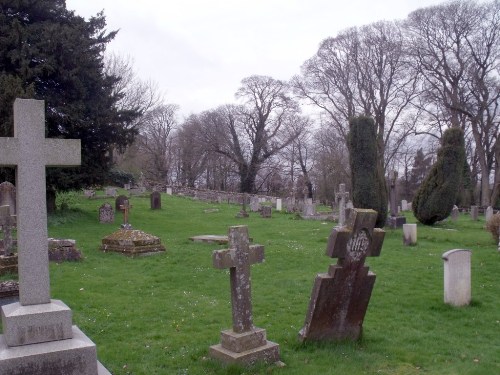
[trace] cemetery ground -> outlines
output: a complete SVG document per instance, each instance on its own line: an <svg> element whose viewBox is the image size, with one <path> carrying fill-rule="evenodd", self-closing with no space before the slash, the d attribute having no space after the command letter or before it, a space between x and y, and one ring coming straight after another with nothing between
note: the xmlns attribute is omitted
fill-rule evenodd
<svg viewBox="0 0 500 375"><path fill-rule="evenodd" d="M380 256L367 258L366 263L377 277L363 326L363 339L355 343L299 343L297 334L303 325L315 276L328 271L328 266L337 262L324 255L328 236L335 223L310 220L297 220L296 215L273 211L272 218L261 218L258 213L250 213L250 218L234 218L241 206L222 204L213 204L162 194L162 210L151 210L149 196L131 198L132 208L129 220L133 227L160 237L168 251L156 255L132 258L116 253L103 253L99 248L101 239L119 228L123 214L116 213L115 224L99 224L98 209L104 200L88 199L75 193L61 196L71 208L49 217L49 237L74 239L85 257L82 262L50 263L51 298L63 300L73 311L73 322L97 345L98 359L114 374L226 374L464 374L500 374L500 255L490 234L484 230L484 216L475 222L463 213L456 223L450 220L431 227L419 225L417 246L403 246L401 229L388 229ZM259 365L248 368L233 365L226 367L208 357L208 347L220 342L220 331L232 327L229 280L229 271L212 267L212 251L228 246L193 242L188 237L204 234L226 234L230 225L247 225L254 244L264 245L265 262L251 267L254 325L266 330L268 339L280 345L281 359L286 366ZM443 304L443 252L457 248L472 249L472 301L471 306L456 308ZM416 223L413 214L406 212L407 222Z"/></svg>

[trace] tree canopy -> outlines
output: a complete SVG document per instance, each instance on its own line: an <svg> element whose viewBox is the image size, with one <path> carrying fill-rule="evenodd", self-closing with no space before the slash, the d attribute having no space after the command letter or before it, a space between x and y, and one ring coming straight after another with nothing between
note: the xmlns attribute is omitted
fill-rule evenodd
<svg viewBox="0 0 500 375"><path fill-rule="evenodd" d="M102 12L87 20L66 9L65 0L38 1L34 0L5 0L0 3L0 136L12 136L13 123L12 114L13 101L17 97L45 100L46 108L46 136L56 138L81 138L82 148L82 166L75 169L49 169L47 175L47 191L66 190L105 182L107 174L112 164L112 150L124 148L132 142L137 130L131 125L140 112L139 108L117 109L116 104L123 94L114 89L121 78L104 72L104 54L107 44L116 36L116 31L107 32L105 16Z"/></svg>

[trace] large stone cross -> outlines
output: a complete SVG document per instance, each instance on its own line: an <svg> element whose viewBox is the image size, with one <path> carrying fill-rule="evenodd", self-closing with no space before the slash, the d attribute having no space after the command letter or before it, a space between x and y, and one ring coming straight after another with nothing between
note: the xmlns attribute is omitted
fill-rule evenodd
<svg viewBox="0 0 500 375"><path fill-rule="evenodd" d="M339 202L339 216L338 225L340 226L344 226L345 224L346 219L345 215L346 207L346 200L349 196L349 194L345 189L345 184L343 183L339 185L339 193L336 193L336 198Z"/></svg>
<svg viewBox="0 0 500 375"><path fill-rule="evenodd" d="M363 322L375 280L375 276L364 264L366 256L379 256L382 246L385 233L382 229L374 228L377 216L377 211L363 209L354 209L345 227L335 227L330 235L326 251L329 257L338 258L337 264L330 266L327 274L318 274L315 281L304 326L298 335L302 341L309 340L357 340L361 334Z"/></svg>
<svg viewBox="0 0 500 375"><path fill-rule="evenodd" d="M4 205L0 207L0 226L2 226L3 235L3 240L4 256L8 256L12 255L12 228L15 223L15 216L11 215L10 210L10 205Z"/></svg>
<svg viewBox="0 0 500 375"><path fill-rule="evenodd" d="M212 257L214 267L220 269L230 268L230 273L231 295L232 306L233 332L240 333L248 331L253 328L251 293L251 288L250 265L254 263L261 263L264 259L264 247L260 245L255 245L249 246L248 226L231 226L228 235L230 249L214 251Z"/></svg>
<svg viewBox="0 0 500 375"><path fill-rule="evenodd" d="M16 99L14 106L14 137L0 137L0 166L16 166L17 214L18 244L18 264L20 300L21 305L30 305L50 303L50 288L47 233L46 186L46 174L45 167L50 166L76 166L81 164L81 147L80 140L58 139L45 139L45 110L43 101L34 100Z"/></svg>

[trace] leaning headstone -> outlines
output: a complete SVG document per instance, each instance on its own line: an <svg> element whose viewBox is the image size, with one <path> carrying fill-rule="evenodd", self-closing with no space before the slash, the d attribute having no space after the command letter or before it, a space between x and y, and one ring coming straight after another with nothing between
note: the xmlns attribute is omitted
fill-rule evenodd
<svg viewBox="0 0 500 375"><path fill-rule="evenodd" d="M267 205L263 206L261 206L261 217L266 218L271 218L272 216L272 207Z"/></svg>
<svg viewBox="0 0 500 375"><path fill-rule="evenodd" d="M471 300L471 250L455 249L444 253L442 257L444 261L444 303L455 306L460 306L469 305Z"/></svg>
<svg viewBox="0 0 500 375"><path fill-rule="evenodd" d="M114 219L115 219L114 215L114 211L112 205L108 203L105 203L99 207L99 222L102 223L114 223Z"/></svg>
<svg viewBox="0 0 500 375"><path fill-rule="evenodd" d="M346 219L346 199L348 198L349 194L345 189L345 183L344 185L343 183L339 185L339 193L336 194L336 198L338 202L339 211L338 222L338 226L342 227L343 226L345 225Z"/></svg>
<svg viewBox="0 0 500 375"><path fill-rule="evenodd" d="M11 183L7 181L0 183L0 206L4 206L5 205L9 206L11 216L12 215L16 215L16 190L15 186Z"/></svg>
<svg viewBox="0 0 500 375"><path fill-rule="evenodd" d="M25 375L30 374L54 374L81 375L110 374L98 363L95 344L76 327L72 325L72 311L61 301L50 299L50 285L47 234L46 191L46 181L45 172L46 166L75 166L80 164L81 156L80 140L58 139L45 139L45 124L44 101L16 99L14 103L14 138L0 138L0 166L16 166L17 214L19 277L19 301L2 307L2 319L3 335L0 335L0 373Z"/></svg>
<svg viewBox="0 0 500 375"><path fill-rule="evenodd" d="M160 192L156 191L152 193L151 194L150 199L151 209L155 210L156 209L161 209L161 196Z"/></svg>
<svg viewBox="0 0 500 375"><path fill-rule="evenodd" d="M457 206L455 204L454 206L451 213L451 217L453 221L456 221L458 219L459 215L459 210Z"/></svg>
<svg viewBox="0 0 500 375"><path fill-rule="evenodd" d="M271 363L279 361L279 345L266 339L266 330L255 327L253 323L251 293L250 265L254 263L261 263L264 259L264 247L260 245L249 246L248 226L234 226L229 228L228 236L230 249L224 250L217 250L213 252L212 257L214 267L220 269L230 269L230 276L233 328L221 332L221 343L210 347L210 356L225 363L252 364L260 361Z"/></svg>
<svg viewBox="0 0 500 375"><path fill-rule="evenodd" d="M299 333L300 341L331 341L356 340L360 338L362 330L362 325L371 295L376 276L364 265L365 257L370 256L379 256L381 251L385 233L382 229L374 228L377 216L377 211L364 209L354 209L345 227L334 227L330 235L326 251L327 256L338 258L337 264L329 267L328 273L318 274L315 281L304 326Z"/></svg>
<svg viewBox="0 0 500 375"><path fill-rule="evenodd" d="M492 206L488 206L486 209L485 214L485 221L488 222L493 217L494 211Z"/></svg>
<svg viewBox="0 0 500 375"><path fill-rule="evenodd" d="M278 211L282 211L282 200L281 198L277 198L276 201L276 210Z"/></svg>
<svg viewBox="0 0 500 375"><path fill-rule="evenodd" d="M415 245L417 242L417 224L403 224L403 244L407 246Z"/></svg>
<svg viewBox="0 0 500 375"><path fill-rule="evenodd" d="M472 220L477 221L478 219L479 210L478 206L474 205L470 207L470 213Z"/></svg>

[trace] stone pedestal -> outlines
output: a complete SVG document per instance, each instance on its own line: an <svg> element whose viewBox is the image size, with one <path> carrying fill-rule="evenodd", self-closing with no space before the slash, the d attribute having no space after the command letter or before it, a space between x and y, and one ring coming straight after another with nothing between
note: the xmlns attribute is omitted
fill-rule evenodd
<svg viewBox="0 0 500 375"><path fill-rule="evenodd" d="M402 216L389 216L387 222L387 227L388 225L391 229L395 229L400 228L406 223L406 217Z"/></svg>
<svg viewBox="0 0 500 375"><path fill-rule="evenodd" d="M444 253L442 257L444 261L444 303L455 306L460 306L469 305L471 300L471 250L455 249Z"/></svg>
<svg viewBox="0 0 500 375"><path fill-rule="evenodd" d="M403 224L403 243L408 246L415 245L417 242L417 224Z"/></svg>
<svg viewBox="0 0 500 375"><path fill-rule="evenodd" d="M266 330L259 328L255 328L249 331L241 333L237 333L232 330L226 330L221 332L221 343L216 345L211 346L209 352L211 357L228 364L233 363L237 363L249 365L259 361L263 361L269 363L273 363L280 360L279 349L279 345L273 342L266 340Z"/></svg>

